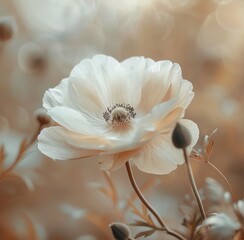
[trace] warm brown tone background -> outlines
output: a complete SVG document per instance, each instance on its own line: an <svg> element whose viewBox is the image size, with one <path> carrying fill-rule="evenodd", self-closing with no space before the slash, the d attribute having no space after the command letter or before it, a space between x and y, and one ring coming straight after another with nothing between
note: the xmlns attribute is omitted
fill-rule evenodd
<svg viewBox="0 0 244 240"><path fill-rule="evenodd" d="M121 60L134 55L141 55L157 60L168 59L181 65L184 78L190 80L194 84L195 97L187 112L187 117L198 123L201 133L199 148L202 144L203 136L210 133L217 127L215 147L211 160L228 178L239 198L243 198L244 166L244 116L243 112L244 96L244 1L238 0L94 0L0 0L0 17L12 16L15 21L12 26L14 33L9 41L0 41L0 144L4 144L7 151L6 166L13 160L22 139L33 134L38 125L35 119L36 109L41 108L43 95L45 90L58 84L82 58L90 57L97 53L103 53ZM39 239L64 239L88 240L112 238L107 224L118 219L110 199L99 192L96 187L97 183L107 185L98 167L96 160L66 161L53 161L41 155L36 148L32 148L14 171L25 177L28 187L23 182L10 177L0 182L0 239L6 240L1 235L1 229L7 229L19 237L9 236L8 239L26 239L25 232L29 220L33 223ZM179 222L177 205L182 202L184 195L190 191L184 165L171 174L164 176L156 176L155 185L145 194L162 215L171 223ZM112 173L112 178L117 187L121 201L125 200L131 190L124 168ZM224 183L207 165L197 162L192 162L198 186L203 187L205 176L210 176ZM91 212L103 220L104 228L100 228L83 217L86 211ZM155 177L135 170L139 186ZM132 222L133 217L129 214L127 223Z"/></svg>

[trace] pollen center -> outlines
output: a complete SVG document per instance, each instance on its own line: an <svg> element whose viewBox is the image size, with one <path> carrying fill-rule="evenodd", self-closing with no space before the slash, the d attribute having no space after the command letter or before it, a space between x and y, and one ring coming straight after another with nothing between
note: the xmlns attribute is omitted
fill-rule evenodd
<svg viewBox="0 0 244 240"><path fill-rule="evenodd" d="M131 119L131 118L135 118L136 113L134 112L134 108L129 104L122 103L122 104L117 103L112 107L107 107L107 111L103 113L103 116L107 123L113 125L113 127L116 125L125 125L129 123Z"/></svg>

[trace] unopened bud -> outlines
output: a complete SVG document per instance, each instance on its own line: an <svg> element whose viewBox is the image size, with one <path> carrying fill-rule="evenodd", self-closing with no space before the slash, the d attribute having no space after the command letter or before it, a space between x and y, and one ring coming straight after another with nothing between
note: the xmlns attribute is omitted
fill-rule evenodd
<svg viewBox="0 0 244 240"><path fill-rule="evenodd" d="M45 110L43 109L37 109L34 114L35 118L36 118L40 125L41 126L43 126L51 123L51 118L47 115Z"/></svg>
<svg viewBox="0 0 244 240"><path fill-rule="evenodd" d="M128 240L133 238L131 238L131 234L130 230L127 225L123 224L124 223L115 222L109 225L110 229L111 228L113 235L116 240Z"/></svg>
<svg viewBox="0 0 244 240"><path fill-rule="evenodd" d="M45 51L38 44L34 43L27 43L23 45L22 45L20 49L19 48L18 59L19 65L22 70L28 73L39 73L43 72L46 68L47 64L47 57Z"/></svg>
<svg viewBox="0 0 244 240"><path fill-rule="evenodd" d="M190 145L191 141L191 137L190 133L188 129L182 125L178 123L177 123L173 132L172 136L172 140L175 147L178 148L182 149L185 148Z"/></svg>
<svg viewBox="0 0 244 240"><path fill-rule="evenodd" d="M15 31L15 24L14 19L13 19L10 17L3 17L1 18L0 19L0 42L3 41L1 42L6 42L10 40L13 36Z"/></svg>

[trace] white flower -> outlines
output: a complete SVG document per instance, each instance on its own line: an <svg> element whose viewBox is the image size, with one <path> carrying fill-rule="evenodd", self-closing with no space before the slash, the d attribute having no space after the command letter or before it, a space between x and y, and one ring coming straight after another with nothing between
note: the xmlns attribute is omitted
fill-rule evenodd
<svg viewBox="0 0 244 240"><path fill-rule="evenodd" d="M207 218L203 225L206 226L208 225L210 227L209 232L207 229L208 237L207 239L212 240L228 240L232 239L241 226L239 222L238 222L234 219L230 217L226 214L224 213L220 213L222 214L217 214L209 217Z"/></svg>
<svg viewBox="0 0 244 240"><path fill-rule="evenodd" d="M197 125L189 120L183 119L185 110L193 98L192 85L189 81L183 79L180 66L169 61L162 61L156 62L151 59L146 59L142 57L132 57L120 63L111 57L103 55L97 55L90 59L84 59L72 70L70 76L62 81L57 87L47 90L44 96L43 105L51 117L58 125L42 130L39 139L39 148L41 152L54 159L63 160L84 158L97 156L102 170L111 170L121 167L127 160L132 160L140 170L150 173L159 174L167 174L184 162L182 151L174 147L171 140L172 131L178 121L191 132L192 142L187 151L190 152L198 139L199 131Z"/></svg>
<svg viewBox="0 0 244 240"><path fill-rule="evenodd" d="M240 216L240 218L241 216L244 221L244 200L239 200L238 202L234 204L234 208L238 215L239 213Z"/></svg>

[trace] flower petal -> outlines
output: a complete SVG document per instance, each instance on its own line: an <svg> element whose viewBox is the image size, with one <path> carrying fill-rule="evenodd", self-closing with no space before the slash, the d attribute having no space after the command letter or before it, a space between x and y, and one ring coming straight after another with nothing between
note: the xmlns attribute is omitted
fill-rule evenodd
<svg viewBox="0 0 244 240"><path fill-rule="evenodd" d="M107 107L112 105L118 102L125 102L128 95L126 92L127 88L127 84L123 84L125 79L125 74L124 70L119 62L113 58L109 56L101 55L97 55L90 59L85 59L80 62L77 66L75 66L70 75L70 77L79 78L83 79L88 82L90 81L95 90L99 95L100 99L103 101L103 105ZM120 93L118 92L120 88Z"/></svg>
<svg viewBox="0 0 244 240"><path fill-rule="evenodd" d="M74 132L81 133L79 134L86 135L98 135L103 131L99 127L95 125L95 126L90 123L84 115L74 109L62 106L58 106L60 107L55 107L51 109L50 109L48 113L53 120L62 126Z"/></svg>
<svg viewBox="0 0 244 240"><path fill-rule="evenodd" d="M172 128L178 120L182 114L183 109L175 106L178 106L176 105L178 101L177 97L172 99L166 102L163 102L155 106L150 110L152 111L140 119L138 121L138 128L141 128L152 125L153 126L161 132L163 131L164 132L168 131L170 127Z"/></svg>
<svg viewBox="0 0 244 240"><path fill-rule="evenodd" d="M129 96L128 100L130 104L134 107L138 105L141 100L141 93L143 82L144 77L145 79L146 69L155 63L156 62L151 59L142 57L131 57L121 62L122 67L123 67L128 74L127 78L128 84L128 89L129 93L128 96ZM145 97L148 98L148 96Z"/></svg>
<svg viewBox="0 0 244 240"><path fill-rule="evenodd" d="M184 160L183 153L181 149L176 149L173 145L171 138L171 134L161 134L141 148L141 151L136 154L132 159L136 165L140 170L148 173L159 174L167 174L176 169L178 164L183 164ZM199 131L196 124L189 120L181 120L180 123L187 127L192 137L192 141L190 146L187 149L188 154L191 152L192 148L196 143L198 139Z"/></svg>
<svg viewBox="0 0 244 240"><path fill-rule="evenodd" d="M127 151L111 155L101 154L99 155L98 159L101 170L109 171L112 170L116 170L125 164L138 150L130 150L132 151Z"/></svg>
<svg viewBox="0 0 244 240"><path fill-rule="evenodd" d="M55 127L51 127L43 129L40 134L38 138L38 147L41 152L51 158L59 160L66 160L71 159L86 158L92 156L97 155L100 151L83 148L82 147L82 143L81 141L80 148L75 147L69 144L67 140L69 138L69 134L68 131L64 131L66 130L61 127L57 126Z"/></svg>
<svg viewBox="0 0 244 240"><path fill-rule="evenodd" d="M64 105L66 105L65 99L66 101L66 96L68 88L67 86L68 86L69 79L67 78L61 81L59 85L54 88L51 88L45 92L43 100L43 107L47 109L47 110L53 107Z"/></svg>
<svg viewBox="0 0 244 240"><path fill-rule="evenodd" d="M96 87L90 82L92 81L86 81L85 79L81 78L70 78L70 82L68 87L69 93L70 102L72 102L75 109L79 110L80 111L89 118L89 120L93 121L103 117L103 112L104 112L106 108L103 101L98 93Z"/></svg>
<svg viewBox="0 0 244 240"><path fill-rule="evenodd" d="M138 107L142 112L146 113L150 111L152 107L160 103L162 100L168 89L170 85L170 74L172 67L172 62L168 61L159 61L161 62L157 62L145 69L143 79L143 83L141 95L141 100L138 106Z"/></svg>

